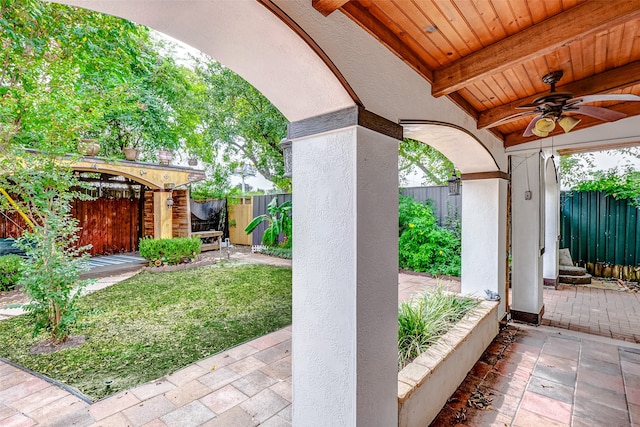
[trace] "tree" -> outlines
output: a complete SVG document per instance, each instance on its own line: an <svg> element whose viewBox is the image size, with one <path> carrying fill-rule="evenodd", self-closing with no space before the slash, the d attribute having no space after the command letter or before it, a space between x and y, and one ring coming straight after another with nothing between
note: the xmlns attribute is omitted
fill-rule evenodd
<svg viewBox="0 0 640 427"><path fill-rule="evenodd" d="M637 174L638 162L640 158L640 147L630 147L618 149L601 151L601 155L614 157L617 165L607 171L597 169L599 161L596 157L596 153L580 153L560 157L560 175L562 187L583 191L604 191L612 194L632 194L620 186L632 186Z"/></svg>
<svg viewBox="0 0 640 427"><path fill-rule="evenodd" d="M32 0L0 0L0 41L3 47L0 75L0 138L4 142L40 149L57 146L60 152L75 152L77 140L81 137L99 138L106 156L121 156L121 148L135 145L145 149L149 155L158 147L176 148L185 141L198 135L196 129L200 122L185 106L194 79L191 71L158 53L162 47L153 41L147 28L116 17L71 7Z"/></svg>
<svg viewBox="0 0 640 427"><path fill-rule="evenodd" d="M86 195L72 188L83 188L73 171L60 165L55 155L33 155L21 153L13 153L1 159L0 188L10 188L15 206L9 205L4 197L0 202L0 210L7 211L18 210L26 215L32 225L31 229L25 230L17 243L26 253L19 284L30 299L25 308L34 320L34 337L42 330L47 331L54 342L64 342L76 320L77 311L75 305L79 292L89 281L79 281L80 274L85 268L87 247L77 247L78 237L77 221L71 217L71 200L76 199L88 199Z"/></svg>
<svg viewBox="0 0 640 427"><path fill-rule="evenodd" d="M290 188L290 179L284 177L284 165L282 151L278 143L286 136L287 119L260 92L239 76L217 62L209 60L200 60L195 71L205 84L206 92L200 100L205 115L203 123L204 128L204 138L201 145L186 144L205 161L210 162L223 161L233 166L242 165L248 159L261 174L283 190Z"/></svg>
<svg viewBox="0 0 640 427"><path fill-rule="evenodd" d="M447 158L434 148L416 140L406 138L399 144L399 172L401 181L406 181L408 175L418 170L424 174L422 185L445 185L447 180L451 175L454 165Z"/></svg>

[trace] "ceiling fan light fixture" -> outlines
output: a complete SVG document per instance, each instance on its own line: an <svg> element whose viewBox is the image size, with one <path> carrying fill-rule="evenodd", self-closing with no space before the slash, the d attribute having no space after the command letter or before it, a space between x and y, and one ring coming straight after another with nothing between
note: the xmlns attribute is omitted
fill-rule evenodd
<svg viewBox="0 0 640 427"><path fill-rule="evenodd" d="M539 131L541 130L536 129L536 127L534 127L531 131L533 134L539 137L547 137L549 133L550 132Z"/></svg>
<svg viewBox="0 0 640 427"><path fill-rule="evenodd" d="M565 133L567 133L571 131L581 120L571 116L562 116L558 122L558 123L563 129Z"/></svg>
<svg viewBox="0 0 640 427"><path fill-rule="evenodd" d="M535 123L534 129L541 133L548 133L554 130L555 126L555 120L552 118L548 117L544 117L539 120Z"/></svg>

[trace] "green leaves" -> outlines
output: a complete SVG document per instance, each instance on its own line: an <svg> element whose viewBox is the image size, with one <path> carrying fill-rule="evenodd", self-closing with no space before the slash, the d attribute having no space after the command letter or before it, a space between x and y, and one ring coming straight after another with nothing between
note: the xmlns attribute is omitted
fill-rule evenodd
<svg viewBox="0 0 640 427"><path fill-rule="evenodd" d="M459 276L461 268L461 240L449 230L439 227L431 207L427 204L419 203L408 197L400 196L399 211L399 262L400 268L430 273L436 275L442 274L446 275Z"/></svg>
<svg viewBox="0 0 640 427"><path fill-rule="evenodd" d="M256 217L245 227L245 233L250 234L257 226L263 222L268 222L269 224L262 237L262 243L267 246L274 246L278 242L279 234L285 234L285 247L291 247L292 241L292 220L289 214L292 209L292 205L291 201L286 201L279 205L277 203L277 197L274 197L267 206L267 214L263 214Z"/></svg>
<svg viewBox="0 0 640 427"><path fill-rule="evenodd" d="M402 303L399 309L398 320L398 364L401 369L426 350L448 331L451 326L461 319L470 311L480 303L476 300L467 297L446 293L440 287L435 290L423 294L408 302Z"/></svg>
<svg viewBox="0 0 640 427"><path fill-rule="evenodd" d="M13 254L0 256L0 291L8 291L13 290L18 283L21 276L21 272L23 261L21 257Z"/></svg>
<svg viewBox="0 0 640 427"><path fill-rule="evenodd" d="M640 208L640 171L635 171L630 168L620 171L614 168L607 171L597 171L593 173L591 180L581 182L573 188L577 191L602 191L608 196L612 197L618 200L629 200L632 205Z"/></svg>
<svg viewBox="0 0 640 427"><path fill-rule="evenodd" d="M424 175L422 185L445 185L448 178L454 166L447 158L434 148L416 140L405 138L399 145L399 173L401 182L406 180L409 174L419 171Z"/></svg>
<svg viewBox="0 0 640 427"><path fill-rule="evenodd" d="M172 265L181 263L185 259L193 260L197 254L201 252L201 239L197 237L189 238L178 238L156 239L150 237L146 237L139 240L139 250L141 256L153 263L168 264Z"/></svg>
<svg viewBox="0 0 640 427"><path fill-rule="evenodd" d="M279 143L286 135L287 120L260 92L232 71L213 61L201 60L195 70L203 85L198 107L204 112L203 119L204 133L201 147L187 142L188 147L206 162L213 163L220 157L226 161L242 164L249 160L263 176L285 191L290 187L290 179L284 177L284 166L282 153Z"/></svg>

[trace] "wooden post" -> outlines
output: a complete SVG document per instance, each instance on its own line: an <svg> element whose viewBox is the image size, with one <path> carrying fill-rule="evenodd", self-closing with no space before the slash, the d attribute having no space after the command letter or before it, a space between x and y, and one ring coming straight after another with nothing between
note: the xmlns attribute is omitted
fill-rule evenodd
<svg viewBox="0 0 640 427"><path fill-rule="evenodd" d="M172 217L171 208L168 206L167 201L172 194L172 190L154 190L154 239L172 238Z"/></svg>

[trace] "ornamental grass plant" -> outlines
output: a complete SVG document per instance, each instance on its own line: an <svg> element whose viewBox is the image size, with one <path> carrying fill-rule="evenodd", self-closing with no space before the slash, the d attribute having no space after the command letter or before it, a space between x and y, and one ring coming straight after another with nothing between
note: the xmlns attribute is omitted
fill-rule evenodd
<svg viewBox="0 0 640 427"><path fill-rule="evenodd" d="M480 303L474 298L447 293L440 287L435 290L419 295L404 303L399 307L398 322L398 365L399 371L425 351L442 336L457 322Z"/></svg>

